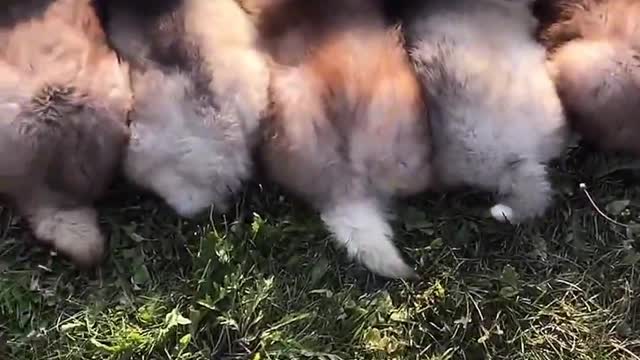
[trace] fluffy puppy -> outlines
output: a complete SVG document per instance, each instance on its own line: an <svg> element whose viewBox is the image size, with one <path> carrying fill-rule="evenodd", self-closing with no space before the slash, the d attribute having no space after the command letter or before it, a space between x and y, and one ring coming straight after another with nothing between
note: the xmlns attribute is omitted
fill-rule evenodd
<svg viewBox="0 0 640 360"><path fill-rule="evenodd" d="M268 106L269 71L265 61L256 47L257 33L248 16L234 0L110 0L105 2L108 32L113 45L121 55L132 63L132 85L135 99L134 108L130 117L132 137L124 163L125 174L133 182L158 194L182 216L193 216L212 205L224 212L230 198L250 175L252 170L251 151L255 142L259 121Z"/></svg>
<svg viewBox="0 0 640 360"><path fill-rule="evenodd" d="M37 238L69 256L80 265L92 265L100 259L104 250L104 243L92 204L106 189L118 168L129 135L126 123L126 115L131 99L127 69L110 49L90 0L12 0L2 2L0 12L0 193L11 200L26 219Z"/></svg>
<svg viewBox="0 0 640 360"><path fill-rule="evenodd" d="M525 3L502 0L435 0L426 2L418 9L405 17L407 34L411 57L423 84L429 103L434 151L434 175L440 186L472 186L497 193L498 203L491 208L491 213L497 220L515 223L544 214L553 196L545 164L561 153L567 140L567 131L560 101L545 66L545 50L532 38L536 22Z"/></svg>
<svg viewBox="0 0 640 360"><path fill-rule="evenodd" d="M346 247L348 253L374 272L389 277L408 277L414 271L406 265L392 240L393 234L385 214L385 206L393 195L410 195L424 190L430 182L430 155L429 130L419 85L402 45L399 31L386 25L377 2L366 0L258 0L240 2L255 17L272 64L271 92L273 104L271 116L265 123L260 156L267 173L275 181L304 199L320 212L322 219L340 245Z"/></svg>
<svg viewBox="0 0 640 360"><path fill-rule="evenodd" d="M534 13L541 19L537 37L547 47L551 72L571 125L584 140L605 150L626 152L640 156L640 79L640 2L635 0L539 0L534 3Z"/></svg>

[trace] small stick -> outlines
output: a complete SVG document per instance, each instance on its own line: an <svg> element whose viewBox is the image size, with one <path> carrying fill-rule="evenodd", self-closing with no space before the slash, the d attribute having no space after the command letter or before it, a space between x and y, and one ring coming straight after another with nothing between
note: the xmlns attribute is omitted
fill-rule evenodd
<svg viewBox="0 0 640 360"><path fill-rule="evenodd" d="M613 219L603 212L598 206L588 191L585 183L579 183L579 188L584 192L594 209L604 218L608 221L614 224L628 229L629 225L623 224Z"/></svg>

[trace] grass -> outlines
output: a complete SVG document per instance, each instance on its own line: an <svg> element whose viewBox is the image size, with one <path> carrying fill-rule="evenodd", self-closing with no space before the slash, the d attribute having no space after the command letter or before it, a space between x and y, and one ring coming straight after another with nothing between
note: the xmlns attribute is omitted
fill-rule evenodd
<svg viewBox="0 0 640 360"><path fill-rule="evenodd" d="M316 216L304 206L275 192L254 185L227 216L204 216L196 221L180 220L160 202L119 186L101 206L103 227L110 236L111 255L100 269L89 272L77 271L65 261L40 248L30 246L27 232L7 208L2 213L0 252L0 359L251 359L432 359L640 359L640 225L640 187L636 186L638 164L629 160L575 151L554 170L554 181L559 192L555 208L542 220L516 228L494 222L486 216L487 196L471 193L426 196L399 204L399 215L394 225L399 243L410 262L416 265L422 279L413 282L389 281L374 276L349 261L339 249L334 248ZM596 201L627 228L615 225L597 214L577 185L585 181Z"/></svg>

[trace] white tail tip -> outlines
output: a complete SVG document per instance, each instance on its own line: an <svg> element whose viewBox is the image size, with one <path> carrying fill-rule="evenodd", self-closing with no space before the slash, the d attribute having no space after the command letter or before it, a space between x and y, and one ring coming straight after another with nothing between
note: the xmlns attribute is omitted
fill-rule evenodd
<svg viewBox="0 0 640 360"><path fill-rule="evenodd" d="M408 278L415 277L414 270L405 263L392 240L393 233L381 210L375 201L366 201L361 201L339 204L321 214L323 220L334 235L337 242L346 247L349 256L356 259L371 271L385 277L394 278Z"/></svg>
<svg viewBox="0 0 640 360"><path fill-rule="evenodd" d="M495 204L490 210L492 217L501 222L505 222L514 223L514 212L512 208L506 205L502 204Z"/></svg>

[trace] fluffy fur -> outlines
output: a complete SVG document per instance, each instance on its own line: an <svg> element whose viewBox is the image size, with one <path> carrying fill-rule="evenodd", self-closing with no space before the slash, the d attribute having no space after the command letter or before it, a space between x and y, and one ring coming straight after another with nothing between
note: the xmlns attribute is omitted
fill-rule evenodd
<svg viewBox="0 0 640 360"><path fill-rule="evenodd" d="M393 195L410 195L424 190L430 182L430 151L428 123L424 121L425 111L418 82L402 46L400 33L386 25L376 2L367 0L328 1L266 0L242 1L244 7L255 16L273 65L271 89L273 103L272 116L265 122L263 143L259 153L271 178L305 199L317 209L338 243L347 249L348 254L376 273L390 277L407 277L414 273L406 264L392 241L393 234L384 210Z"/></svg>
<svg viewBox="0 0 640 360"><path fill-rule="evenodd" d="M406 29L411 55L428 99L434 146L434 174L440 186L473 186L497 193L498 203L490 211L497 220L516 223L543 214L551 202L552 192L545 167L547 162L561 153L565 145L567 134L561 104L545 66L545 50L532 38L536 23L525 3L502 0L432 0L424 3L422 7L408 16Z"/></svg>
<svg viewBox="0 0 640 360"><path fill-rule="evenodd" d="M572 126L587 142L606 150L627 152L640 156L640 144L637 140L640 135L640 2L636 0L537 0L534 5L534 11L541 21L538 33L539 38L549 51L549 63L554 80Z"/></svg>
<svg viewBox="0 0 640 360"><path fill-rule="evenodd" d="M134 110L130 117L132 138L125 160L125 174L134 182L158 194L182 216L192 216L212 205L223 211L232 195L241 188L242 182L250 176L252 170L251 151L255 142L259 121L268 105L269 71L263 57L256 48L257 32L247 15L234 0L163 0L159 1L139 0L113 0L106 2L109 34L117 50L133 64L132 84L135 98Z"/></svg>
<svg viewBox="0 0 640 360"><path fill-rule="evenodd" d="M91 206L92 202L102 195L116 172L129 135L126 123L126 115L131 99L127 69L109 48L90 0L3 1L0 7L0 155L0 192L11 200L29 223L36 237L69 256L80 265L93 265L100 259L104 250L104 241L97 224L96 212Z"/></svg>

